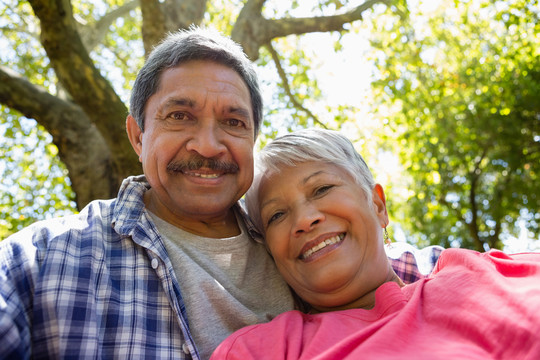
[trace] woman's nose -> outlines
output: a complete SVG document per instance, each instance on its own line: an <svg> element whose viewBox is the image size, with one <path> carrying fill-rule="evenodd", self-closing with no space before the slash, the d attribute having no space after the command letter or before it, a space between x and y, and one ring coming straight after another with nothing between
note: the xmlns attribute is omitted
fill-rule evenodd
<svg viewBox="0 0 540 360"><path fill-rule="evenodd" d="M300 208L295 211L295 221L293 231L294 235L300 235L307 232L312 231L316 226L318 224L324 221L325 216L317 207L312 204L305 204Z"/></svg>

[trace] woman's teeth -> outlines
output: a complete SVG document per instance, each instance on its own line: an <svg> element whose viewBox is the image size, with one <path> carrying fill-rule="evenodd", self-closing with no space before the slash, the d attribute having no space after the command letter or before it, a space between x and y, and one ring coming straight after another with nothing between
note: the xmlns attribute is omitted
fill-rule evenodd
<svg viewBox="0 0 540 360"><path fill-rule="evenodd" d="M302 259L306 259L307 258L316 252L324 248L329 245L335 244L342 241L344 238L345 234L341 234L336 236L329 238L325 240L303 253L300 258Z"/></svg>

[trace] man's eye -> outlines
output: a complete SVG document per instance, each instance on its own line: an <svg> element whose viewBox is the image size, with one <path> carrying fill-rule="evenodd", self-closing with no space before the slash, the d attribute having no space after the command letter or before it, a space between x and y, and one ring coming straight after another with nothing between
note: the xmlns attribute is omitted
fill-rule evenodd
<svg viewBox="0 0 540 360"><path fill-rule="evenodd" d="M188 115L186 113L182 112L174 112L170 114L169 113L168 117L176 121L184 121L188 119Z"/></svg>
<svg viewBox="0 0 540 360"><path fill-rule="evenodd" d="M244 126L244 122L240 121L242 120L234 119L234 118L232 119L228 119L226 120L226 124L231 127L240 127Z"/></svg>

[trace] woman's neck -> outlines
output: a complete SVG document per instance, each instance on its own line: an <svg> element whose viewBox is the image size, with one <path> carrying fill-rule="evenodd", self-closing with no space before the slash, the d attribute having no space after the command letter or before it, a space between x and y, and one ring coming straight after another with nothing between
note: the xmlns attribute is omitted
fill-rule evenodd
<svg viewBox="0 0 540 360"><path fill-rule="evenodd" d="M393 282L397 283L400 287L404 287L405 285L401 279L397 276L390 264L388 274L384 282L382 283L376 288L365 294L353 301L349 303L338 306L332 307L319 307L311 306L309 313L313 314L332 311L337 311L351 309L364 309L368 310L372 309L375 305L375 294L378 288L384 284L389 282Z"/></svg>

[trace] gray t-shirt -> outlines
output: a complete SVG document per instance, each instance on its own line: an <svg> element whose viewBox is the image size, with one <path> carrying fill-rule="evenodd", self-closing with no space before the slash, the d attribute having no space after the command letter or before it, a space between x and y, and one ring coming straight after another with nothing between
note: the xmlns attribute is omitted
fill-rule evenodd
<svg viewBox="0 0 540 360"><path fill-rule="evenodd" d="M222 340L239 328L256 323L267 322L280 313L293 309L294 303L289 289L279 274L273 261L262 245L257 243L250 238L241 218L237 214L237 220L240 225L241 235L218 239L201 237L182 230L151 213L150 214L164 240L164 244L173 266L185 304L191 333L202 358L207 359Z"/></svg>

